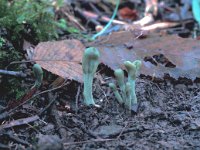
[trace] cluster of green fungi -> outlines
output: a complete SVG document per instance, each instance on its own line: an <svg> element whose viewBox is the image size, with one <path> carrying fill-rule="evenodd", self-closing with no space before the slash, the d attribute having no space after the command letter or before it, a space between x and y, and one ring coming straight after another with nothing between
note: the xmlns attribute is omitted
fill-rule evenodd
<svg viewBox="0 0 200 150"><path fill-rule="evenodd" d="M124 62L124 66L125 66L128 73L128 79L126 83L125 84L125 80L124 71L121 69L116 69L114 72L115 77L118 85L120 89L120 91L117 90L117 85L114 83L110 83L109 86L113 91L116 98L120 104L124 104L127 109L131 110L132 106L135 104L137 104L137 99L135 89L136 77L141 66L141 61L139 60L137 60L133 62L127 61Z"/></svg>
<svg viewBox="0 0 200 150"><path fill-rule="evenodd" d="M127 61L124 62L124 66L126 67L128 74L128 79L126 83L125 82L124 71L121 69L116 69L114 72L117 82L118 85L120 89L120 93L117 89L117 85L114 83L110 83L109 86L113 91L116 98L120 104L125 104L126 108L130 110L132 105L137 103L137 99L135 91L135 83L137 74L141 66L141 61L137 60L133 62ZM82 60L83 75L84 87L83 95L84 97L84 101L85 105L89 106L90 105L95 105L95 102L93 98L92 89L93 79L96 71L99 64L99 60L100 54L97 48L91 47L85 49Z"/></svg>

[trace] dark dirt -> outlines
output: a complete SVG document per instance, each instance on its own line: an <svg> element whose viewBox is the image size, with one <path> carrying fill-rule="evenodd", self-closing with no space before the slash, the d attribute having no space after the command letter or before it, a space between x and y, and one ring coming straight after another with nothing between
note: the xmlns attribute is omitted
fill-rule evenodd
<svg viewBox="0 0 200 150"><path fill-rule="evenodd" d="M101 105L101 108L85 107L82 103L82 90L79 84L72 82L67 86L59 90L51 92L53 96L58 95L55 103L59 111L57 111L60 121L61 119L62 126L58 127L55 123L54 117L48 112L40 116L40 119L26 126L15 127L10 129L1 130L0 135L0 139L1 143L8 144L12 147L22 148L26 147L38 149L44 149L50 146L49 149L56 149L51 145L57 145L58 149L62 147L61 143L64 143L64 149L88 149L92 150L117 149L200 149L199 139L200 141L200 107L199 103L200 97L200 83L193 83L192 85L178 84L173 84L172 81L163 81L159 82L138 78L136 86L136 91L139 103L138 114L131 114L118 104L116 99L107 85L113 79L97 74L94 86L94 95L97 104ZM16 119L27 116L27 111L31 114L37 114L37 110L42 110L41 106L47 105L45 103L46 95L40 95L34 103L32 108L23 107L19 112L25 112L19 116L12 116L13 119ZM58 139L60 136L58 131L60 128L64 128L66 132L66 138L64 142ZM29 142L29 144L14 140L4 133L8 133L21 139ZM62 105L69 106L70 103L71 108L60 109ZM45 136L41 137L42 135L46 135L47 140L45 143ZM78 99L78 105L74 104ZM43 145L47 142L47 147ZM80 88L78 92L76 90Z"/></svg>
<svg viewBox="0 0 200 150"><path fill-rule="evenodd" d="M87 143L75 144L69 142L64 146L68 149L142 149L196 149L200 148L199 140L200 136L200 122L199 115L200 108L198 103L199 99L199 84L188 85L180 84L174 85L169 82L156 83L148 80L140 79L137 82L137 94L140 106L137 114L128 114L123 107L118 105L114 96L109 94L109 89L102 87L101 92L95 94L98 104L102 105L101 109L97 109L79 108L78 114L69 116L64 115L65 125L72 133L71 139L77 139L74 141L84 141L91 140ZM92 143L93 138L89 135L81 130L77 125L84 126L89 131L93 133L96 137L106 139L111 139L113 140L102 142L100 139ZM103 100L100 104L99 100ZM99 87L97 83L97 90Z"/></svg>

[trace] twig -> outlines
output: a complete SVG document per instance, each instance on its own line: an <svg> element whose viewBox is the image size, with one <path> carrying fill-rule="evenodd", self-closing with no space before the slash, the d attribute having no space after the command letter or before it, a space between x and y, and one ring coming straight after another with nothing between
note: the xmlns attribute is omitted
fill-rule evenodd
<svg viewBox="0 0 200 150"><path fill-rule="evenodd" d="M65 12L63 12L66 17L72 22L74 22L78 27L79 25L80 29L84 30L82 31L86 31L86 30L74 17Z"/></svg>
<svg viewBox="0 0 200 150"><path fill-rule="evenodd" d="M7 75L9 75L19 77L25 77L28 76L24 73L20 71L12 71L4 70L0 69L0 74Z"/></svg>
<svg viewBox="0 0 200 150"><path fill-rule="evenodd" d="M34 96L28 99L24 102L10 111L8 112L14 111L15 110L29 101L38 96L42 94L48 93L48 92L56 90L63 87L64 86L68 84L68 82L66 83L64 82L63 84L58 87L47 90L46 90L34 95Z"/></svg>
<svg viewBox="0 0 200 150"><path fill-rule="evenodd" d="M8 69L11 65L16 64L29 63L35 62L35 60L28 60L24 61L13 61L6 66L5 69Z"/></svg>
<svg viewBox="0 0 200 150"><path fill-rule="evenodd" d="M30 142L29 144L28 142L21 139L15 135L11 134L3 134L12 140L18 143L26 146L30 146Z"/></svg>
<svg viewBox="0 0 200 150"><path fill-rule="evenodd" d="M86 21L87 19L87 25L90 23L92 23L96 26L101 24L96 20L95 19L97 18L93 18L89 17L84 13L83 13L81 9L76 9L76 10L79 14L79 16L80 14L82 18L83 17Z"/></svg>
<svg viewBox="0 0 200 150"><path fill-rule="evenodd" d="M50 111L51 109L50 113L52 117L53 115L54 120L53 118L55 124L56 124L57 127L60 135L63 142L66 141L67 141L67 137L68 133L65 128L66 127L63 127L62 123L59 116L56 108L55 103L53 103L53 106L52 104ZM48 94L49 103L51 103L51 102L56 100L56 96L54 94L54 97L50 91Z"/></svg>
<svg viewBox="0 0 200 150"><path fill-rule="evenodd" d="M106 138L116 137L116 135L118 139L120 134L120 136L123 134L131 132L141 132L141 133L147 130L151 130L149 129L143 129L145 128L139 129L133 127L133 128L124 129L126 128L125 126L122 130L122 131L111 134L105 137Z"/></svg>
<svg viewBox="0 0 200 150"><path fill-rule="evenodd" d="M100 21L109 22L111 19L105 16L103 16L99 18L100 17L96 14L92 12L86 11L76 8L76 12L77 11L88 18L98 19L98 17ZM114 18L113 23L116 24L126 25L128 23L119 20L115 20Z"/></svg>
<svg viewBox="0 0 200 150"><path fill-rule="evenodd" d="M93 138L99 139L98 138L100 137L91 131L89 130L88 130L82 126L81 125L77 125L81 130Z"/></svg>
<svg viewBox="0 0 200 150"><path fill-rule="evenodd" d="M41 93L36 94L22 103L19 105L15 107L7 112L4 112L4 113L0 115L0 120L2 120L10 116L12 113L13 112L26 103L36 97L42 94L47 93L51 91L53 91L63 87L64 86L68 84L68 82L66 83L65 81L63 84L58 87L54 88L44 91L40 92Z"/></svg>
<svg viewBox="0 0 200 150"><path fill-rule="evenodd" d="M17 126L18 126L30 123L31 122L33 122L39 119L39 116L35 115L36 116L27 117L29 118L24 118L12 121L8 123L4 124L0 126L0 130L12 127Z"/></svg>
<svg viewBox="0 0 200 150"><path fill-rule="evenodd" d="M111 141L115 141L119 140L122 134L130 132L137 131L143 132L149 129L143 129L145 128L140 129L134 128L130 128L126 129L126 128L128 124L125 124L125 125L121 131L120 132L116 132L116 133L108 135L105 139L99 138L98 136L93 134L93 133L89 131L89 132L81 126L79 126L83 131L89 133L87 134L92 134L93 137L94 135L94 139L96 136L96 139L89 140L77 142L74 142L64 143L64 147L65 145L66 147L71 145L82 144L94 142L104 142ZM108 138L110 137L117 137L115 138Z"/></svg>
<svg viewBox="0 0 200 150"><path fill-rule="evenodd" d="M77 144L82 144L94 142L101 142L114 141L119 140L120 136L124 133L123 132L127 126L127 123L124 128L120 131L120 134L116 137L118 138L109 138L103 139L99 138L91 140L82 141L78 142L64 143L64 146L76 145Z"/></svg>
<svg viewBox="0 0 200 150"><path fill-rule="evenodd" d="M101 16L102 14L98 9L93 3L89 2L90 7L94 10L94 12Z"/></svg>
<svg viewBox="0 0 200 150"><path fill-rule="evenodd" d="M80 93L80 87L79 85L78 90L76 96L75 108L76 106L75 110L76 115L78 111L78 101Z"/></svg>
<svg viewBox="0 0 200 150"><path fill-rule="evenodd" d="M43 109L40 111L38 115L40 116L46 111L51 108L54 103L55 103L56 99L52 99L54 100L51 100L47 106Z"/></svg>
<svg viewBox="0 0 200 150"><path fill-rule="evenodd" d="M158 23L155 23L151 25L145 26L140 29L144 30L148 30L147 31L159 29L163 29L167 28L174 27L180 24L179 22L162 22Z"/></svg>
<svg viewBox="0 0 200 150"><path fill-rule="evenodd" d="M26 99L29 99L36 93L37 89L38 88L34 87L32 88L24 95L19 99L10 101L9 102L6 108L6 111L8 111L15 108L16 107L17 107L22 104L26 101L28 100Z"/></svg>
<svg viewBox="0 0 200 150"><path fill-rule="evenodd" d="M121 131L120 133L117 137L117 139L119 139L123 133L128 124L126 123L124 127Z"/></svg>
<svg viewBox="0 0 200 150"><path fill-rule="evenodd" d="M4 150L8 149L9 150L10 148L10 147L1 143L0 144L0 149L6 149Z"/></svg>
<svg viewBox="0 0 200 150"><path fill-rule="evenodd" d="M81 144L95 142L100 142L113 141L117 139L92 139L94 140L89 140L77 142L65 143L64 142L64 146L68 146L72 145Z"/></svg>
<svg viewBox="0 0 200 150"><path fill-rule="evenodd" d="M0 114L0 120L2 120L8 117L11 113L10 113L6 111Z"/></svg>

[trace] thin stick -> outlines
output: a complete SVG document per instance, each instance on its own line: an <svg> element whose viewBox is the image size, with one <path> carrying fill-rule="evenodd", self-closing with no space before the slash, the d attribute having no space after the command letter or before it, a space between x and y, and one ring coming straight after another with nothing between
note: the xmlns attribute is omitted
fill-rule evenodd
<svg viewBox="0 0 200 150"><path fill-rule="evenodd" d="M68 146L72 145L81 144L95 142L100 142L113 141L117 139L95 139L93 140L89 140L77 142L65 143L64 142L64 146Z"/></svg>
<svg viewBox="0 0 200 150"><path fill-rule="evenodd" d="M0 130L13 127L16 126L18 126L30 123L31 122L33 122L39 119L39 116L36 115L34 116L29 117L16 120L10 122L2 125L0 126Z"/></svg>
<svg viewBox="0 0 200 150"><path fill-rule="evenodd" d="M4 70L0 69L0 74L7 75L9 75L19 77L25 77L28 76L24 73L20 71L12 71Z"/></svg>
<svg viewBox="0 0 200 150"><path fill-rule="evenodd" d="M75 108L76 110L75 109L77 115L78 110L78 100L80 93L80 87L79 85L76 97L75 107L77 108Z"/></svg>
<svg viewBox="0 0 200 150"><path fill-rule="evenodd" d="M78 142L64 143L64 146L76 145L77 144L82 144L94 142L101 142L114 141L119 140L119 139L125 130L127 126L127 123L126 123L123 129L122 129L117 137L118 138L114 138L100 139L102 138L97 139L82 141Z"/></svg>
<svg viewBox="0 0 200 150"><path fill-rule="evenodd" d="M68 83L64 82L63 84L55 88L54 88L40 92L40 93L34 95L30 98L25 101L24 102L13 109L9 111L9 113L16 110L17 109L21 106L23 105L34 98L42 94L47 93L51 91L53 91L63 87L67 85L69 83L67 82Z"/></svg>

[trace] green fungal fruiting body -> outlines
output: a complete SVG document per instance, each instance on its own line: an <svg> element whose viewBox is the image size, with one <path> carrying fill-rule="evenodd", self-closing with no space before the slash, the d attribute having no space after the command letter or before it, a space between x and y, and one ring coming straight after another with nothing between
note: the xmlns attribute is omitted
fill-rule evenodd
<svg viewBox="0 0 200 150"><path fill-rule="evenodd" d="M130 83L131 93L131 99L132 103L135 103L136 105L137 101L137 100L135 92L135 86L136 72L136 67L132 62L128 61L127 61L125 62L124 63L124 64L128 72L128 82Z"/></svg>
<svg viewBox="0 0 200 150"><path fill-rule="evenodd" d="M123 100L117 89L116 85L113 83L109 83L109 86L112 90L116 98L120 104L123 104Z"/></svg>
<svg viewBox="0 0 200 150"><path fill-rule="evenodd" d="M131 109L132 104L131 99L131 85L128 81L126 84L126 96L125 107L127 107L130 111Z"/></svg>
<svg viewBox="0 0 200 150"><path fill-rule="evenodd" d="M43 71L40 65L38 64L34 64L33 68L33 72L35 77L36 78L35 83L33 87L34 89L34 87L39 88L41 86L43 78Z"/></svg>
<svg viewBox="0 0 200 150"><path fill-rule="evenodd" d="M122 93L122 99L125 100L126 98L125 86L124 77L124 71L121 69L116 69L114 72L114 74L116 78L118 84Z"/></svg>
<svg viewBox="0 0 200 150"><path fill-rule="evenodd" d="M96 71L99 64L99 59L100 55L99 50L93 47L88 47L90 48L85 49L82 60L83 77L84 83L84 89L83 93L84 97L84 102L87 106L90 105L95 105L95 104L92 93L92 86L94 75Z"/></svg>
<svg viewBox="0 0 200 150"><path fill-rule="evenodd" d="M124 103L125 107L131 111L132 105L137 104L137 99L135 91L135 87L136 77L141 66L141 61L139 60L137 60L133 62L127 61L124 62L124 66L126 67L128 74L128 80L125 85L124 79L125 81L124 75L124 71L121 69L116 69L114 72L114 74L116 78L117 84L119 85L121 96L119 93L117 89L115 84L114 83L110 83L109 86L113 91L115 96L120 104Z"/></svg>
<svg viewBox="0 0 200 150"><path fill-rule="evenodd" d="M125 61L124 64L128 72L128 82L130 83L131 93L131 103L133 104L137 104L137 98L135 92L135 86L136 76L141 66L141 61L137 60L133 62L127 61Z"/></svg>

